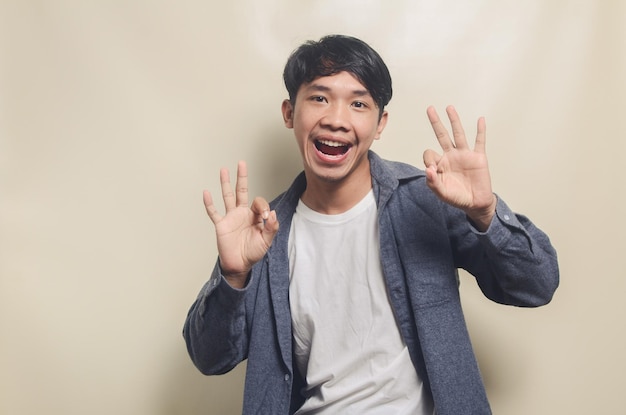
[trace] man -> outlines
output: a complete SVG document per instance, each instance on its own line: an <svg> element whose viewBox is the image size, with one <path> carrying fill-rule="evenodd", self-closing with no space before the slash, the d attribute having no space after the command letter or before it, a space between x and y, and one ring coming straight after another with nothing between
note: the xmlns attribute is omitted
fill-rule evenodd
<svg viewBox="0 0 626 415"><path fill-rule="evenodd" d="M303 45L290 56L283 74L289 97L281 106L286 127L293 129L305 168L289 189L270 204L258 197L248 206L246 163L239 162L234 193L226 169L219 172L226 213L220 215L209 192L203 193L207 213L215 226L219 257L213 272L188 314L184 333L191 359L204 374L222 374L247 358L243 413L281 414L334 413L349 414L482 414L491 413L461 310L457 269L462 267L475 276L484 295L496 302L519 306L540 306L550 301L559 281L556 254L547 237L526 218L513 213L492 191L485 152L485 120L479 118L474 150L467 141L458 115L452 106L446 109L454 137L450 137L433 107L426 110L443 154L428 149L424 154L425 171L401 163L384 161L369 149L374 140L379 139L387 122L385 107L392 95L390 73L379 55L361 40L343 36L329 36Z"/></svg>

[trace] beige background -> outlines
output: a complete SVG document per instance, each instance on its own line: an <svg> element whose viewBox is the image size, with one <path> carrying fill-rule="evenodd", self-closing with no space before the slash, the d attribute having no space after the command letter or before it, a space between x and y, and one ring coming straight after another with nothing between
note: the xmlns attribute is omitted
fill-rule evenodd
<svg viewBox="0 0 626 415"><path fill-rule="evenodd" d="M36 1L0 0L0 414L237 414L241 409L243 366L227 376L208 378L198 373L188 359L180 331L188 308L210 271L216 254L213 231L201 202L202 188L218 190L218 167L235 167L238 158L249 161L252 193L271 198L284 188L299 169L299 157L290 131L283 128L279 108L286 94L281 82L281 69L289 52L304 40L335 32L357 35L379 50L391 69L395 89L389 127L374 148L383 156L420 165L422 150L437 145L424 114L427 105L455 104L471 133L480 114L488 119L488 148L495 189L515 210L527 214L550 235L560 254L562 283L552 304L536 310L509 309L486 301L469 276L463 275L462 292L468 321L495 414L622 414L626 362L624 240L625 139L626 53L626 1L583 1L287 0L179 1Z"/></svg>

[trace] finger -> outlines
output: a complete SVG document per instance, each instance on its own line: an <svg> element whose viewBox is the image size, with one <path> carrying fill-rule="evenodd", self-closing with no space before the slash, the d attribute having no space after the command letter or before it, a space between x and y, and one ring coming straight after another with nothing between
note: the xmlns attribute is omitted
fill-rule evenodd
<svg viewBox="0 0 626 415"><path fill-rule="evenodd" d="M247 167L245 161L239 161L237 170L236 193L236 206L248 206L248 184Z"/></svg>
<svg viewBox="0 0 626 415"><path fill-rule="evenodd" d="M477 124L477 134L475 144L475 152L486 153L486 122L484 117L479 117Z"/></svg>
<svg viewBox="0 0 626 415"><path fill-rule="evenodd" d="M429 188L435 192L438 196L441 193L442 179L439 173L438 169L436 165L432 165L427 167L425 171L426 177L426 182Z"/></svg>
<svg viewBox="0 0 626 415"><path fill-rule="evenodd" d="M454 144L451 139L445 127L442 123L434 107L430 106L427 110L427 114L432 127L435 134L440 145L445 152L452 150L454 148Z"/></svg>
<svg viewBox="0 0 626 415"><path fill-rule="evenodd" d="M256 216L256 222L262 224L263 224L264 220L268 219L270 210L270 207L268 203L264 198L260 197L256 197L253 201L251 209Z"/></svg>
<svg viewBox="0 0 626 415"><path fill-rule="evenodd" d="M435 167L436 169L436 166L441 158L441 156L436 152L434 150L428 149L423 154L423 158L424 164L426 168Z"/></svg>
<svg viewBox="0 0 626 415"><path fill-rule="evenodd" d="M204 189L203 196L203 200L206 211L211 220L214 224L220 221L222 217L221 216L215 207L213 203L212 197L210 192Z"/></svg>
<svg viewBox="0 0 626 415"><path fill-rule="evenodd" d="M461 123L460 118L454 106L450 105L446 109L447 114L450 121L451 126L453 134L455 146L457 148L468 148L468 146L464 130Z"/></svg>
<svg viewBox="0 0 626 415"><path fill-rule="evenodd" d="M273 239L277 232L279 228L279 223L276 215L276 211L272 211L268 213L267 219L264 224L263 231L262 229L263 238L268 246L271 245Z"/></svg>
<svg viewBox="0 0 626 415"><path fill-rule="evenodd" d="M229 173L228 169L222 168L220 171L220 178L222 194L223 199L225 207L227 213L236 207L236 199L231 187Z"/></svg>

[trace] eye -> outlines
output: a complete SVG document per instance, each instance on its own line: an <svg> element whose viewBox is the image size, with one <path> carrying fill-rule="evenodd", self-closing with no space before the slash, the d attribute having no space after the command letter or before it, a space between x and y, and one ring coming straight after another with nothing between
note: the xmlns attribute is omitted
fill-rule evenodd
<svg viewBox="0 0 626 415"><path fill-rule="evenodd" d="M359 108L359 109L363 108L363 109L368 107L367 103L366 103L362 101L356 101L352 104L355 108Z"/></svg>
<svg viewBox="0 0 626 415"><path fill-rule="evenodd" d="M326 98L323 96L312 96L311 95L310 100L314 102L319 102L321 103L326 102Z"/></svg>

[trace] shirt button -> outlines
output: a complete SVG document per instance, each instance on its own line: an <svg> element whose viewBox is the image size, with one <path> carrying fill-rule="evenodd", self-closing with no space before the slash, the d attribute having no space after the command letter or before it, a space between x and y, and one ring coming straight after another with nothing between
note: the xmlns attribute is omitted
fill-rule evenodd
<svg viewBox="0 0 626 415"><path fill-rule="evenodd" d="M506 214L503 216L506 221L509 221L510 220L510 216L507 214Z"/></svg>
<svg viewBox="0 0 626 415"><path fill-rule="evenodd" d="M284 380L287 381L289 381L290 377L290 376L289 374L285 374L284 376Z"/></svg>

